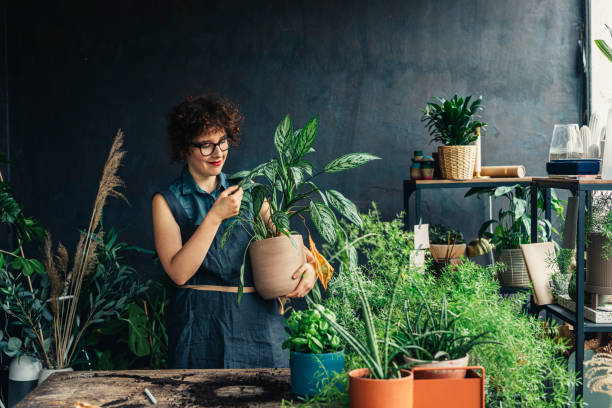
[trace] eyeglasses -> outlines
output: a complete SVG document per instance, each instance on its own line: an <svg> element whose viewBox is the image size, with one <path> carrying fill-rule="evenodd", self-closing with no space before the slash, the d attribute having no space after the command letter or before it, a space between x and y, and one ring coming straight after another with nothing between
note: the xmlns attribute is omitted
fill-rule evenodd
<svg viewBox="0 0 612 408"><path fill-rule="evenodd" d="M191 146L194 147L199 148L202 155L205 156L210 156L215 150L217 145L221 151L226 151L230 148L228 138L223 138L217 143L206 142L198 144L199 143L192 143Z"/></svg>

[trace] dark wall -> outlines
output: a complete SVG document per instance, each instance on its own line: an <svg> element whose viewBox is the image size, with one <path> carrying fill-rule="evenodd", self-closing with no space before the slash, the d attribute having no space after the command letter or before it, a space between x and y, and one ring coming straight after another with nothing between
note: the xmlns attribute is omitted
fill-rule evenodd
<svg viewBox="0 0 612 408"><path fill-rule="evenodd" d="M578 0L533 0L343 1L234 1L222 2L186 0L180 1L85 1L10 2L7 7L8 93L13 184L28 213L39 217L56 239L73 246L78 229L87 226L101 170L116 129L124 129L128 154L120 174L126 182L130 206L111 200L104 217L109 225L130 226L123 238L136 245L153 248L149 200L157 185L165 185L177 175L181 167L169 164L165 135L165 113L184 96L206 90L216 91L239 104L246 119L242 147L231 151L226 172L249 168L271 156L274 127L287 112L300 127L314 114L319 114L320 129L313 161L318 167L344 152L367 151L385 158L358 170L321 180L322 184L341 190L364 210L375 200L387 219L402 209L402 179L407 178L413 149L434 150L421 124L419 111L432 96L450 96L455 93L483 95L487 107L482 118L490 125L483 143L485 164L525 164L530 175L543 173L553 123L578 123L583 80L576 63L581 4ZM447 223L463 229L468 237L473 237L484 216L484 202L462 199L463 192L440 191L424 193L426 220ZM140 269L146 270L151 265L143 260Z"/></svg>

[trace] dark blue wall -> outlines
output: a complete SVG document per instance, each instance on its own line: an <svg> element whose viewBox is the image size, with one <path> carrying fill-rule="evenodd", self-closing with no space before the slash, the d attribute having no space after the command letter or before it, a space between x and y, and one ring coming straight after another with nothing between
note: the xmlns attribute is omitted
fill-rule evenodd
<svg viewBox="0 0 612 408"><path fill-rule="evenodd" d="M321 180L322 184L344 191L363 211L375 200L387 219L402 209L402 180L408 176L412 150L434 151L420 121L420 110L432 96L449 96L453 93L483 95L486 106L483 119L491 125L483 142L485 164L525 164L530 175L543 173L553 123L578 123L583 80L577 62L581 7L580 0L559 0L309 1L231 1L223 2L186 0L178 1L52 1L7 3L7 46L9 132L2 132L3 141L10 141L13 185L28 214L37 215L56 239L72 246L77 238L76 228L86 228L104 160L117 128L125 130L128 155L120 174L126 182L131 207L113 200L106 210L106 221L115 226L131 226L123 237L132 244L153 248L149 199L156 185L165 185L181 170L168 164L164 114L185 95L205 90L217 91L239 104L246 118L242 147L230 153L227 171L248 168L270 156L275 125L288 112L299 126L317 113L321 124L313 162L320 167L338 155L352 151L368 151L385 158L362 169ZM473 237L485 214L483 202L462 199L463 192L424 193L426 220L447 223L463 229L468 237ZM150 268L144 260L140 269Z"/></svg>

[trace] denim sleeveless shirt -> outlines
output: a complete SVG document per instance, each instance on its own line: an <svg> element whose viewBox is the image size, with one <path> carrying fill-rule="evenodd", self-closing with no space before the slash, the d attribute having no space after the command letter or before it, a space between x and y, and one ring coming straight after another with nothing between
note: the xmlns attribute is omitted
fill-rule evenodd
<svg viewBox="0 0 612 408"><path fill-rule="evenodd" d="M166 323L169 343L168 358L168 367L180 369L195 368L233 368L288 367L288 352L280 347L285 339L284 318L279 314L274 300L264 300L256 293L245 293L239 307L237 303L237 294L233 293L177 288L168 308ZM158 192L164 196L181 231L182 243L186 243L204 218L221 192L232 184L224 173L220 173L218 187L211 193L201 190L185 166L181 176L170 185L167 190ZM223 232L231 220L225 220L221 225L198 271L187 281L186 285L204 285L237 286L244 253L250 238L248 233L242 228L235 228L224 248L219 245ZM245 286L254 286L248 254L245 259Z"/></svg>

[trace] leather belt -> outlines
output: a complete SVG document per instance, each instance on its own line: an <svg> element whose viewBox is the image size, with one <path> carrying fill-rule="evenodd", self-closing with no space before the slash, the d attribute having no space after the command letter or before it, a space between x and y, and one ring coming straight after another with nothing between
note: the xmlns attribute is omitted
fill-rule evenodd
<svg viewBox="0 0 612 408"><path fill-rule="evenodd" d="M238 287L234 286L227 286L205 285L179 285L178 288L185 288L197 290L208 291L215 291L233 293L238 293ZM256 291L254 287L243 287L243 293L253 293Z"/></svg>

